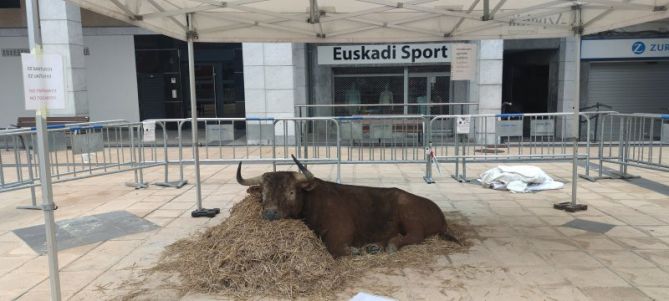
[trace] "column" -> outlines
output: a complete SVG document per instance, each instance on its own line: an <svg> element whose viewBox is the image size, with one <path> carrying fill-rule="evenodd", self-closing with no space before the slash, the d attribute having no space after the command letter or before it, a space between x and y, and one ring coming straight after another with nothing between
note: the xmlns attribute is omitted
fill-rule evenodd
<svg viewBox="0 0 669 301"><path fill-rule="evenodd" d="M278 43L243 43L243 65L245 92L245 108L247 117L292 117L296 115L295 104L306 104L306 89L305 48L304 44ZM284 123L280 123L275 127L266 121L261 128L258 122L250 122L247 126L247 132L249 143L255 143L272 144L272 130L275 134L279 145L287 138L289 143L294 142L294 123L287 122L287 132L284 138Z"/></svg>
<svg viewBox="0 0 669 301"><path fill-rule="evenodd" d="M558 98L557 102L558 112L573 112L574 108L574 103L576 80L576 76L575 72L578 61L576 57L576 48L578 46L574 37L561 38L559 60ZM565 138L571 137L570 133L572 133L572 117L570 116L561 120L566 122L566 124L558 123L558 135L564 135Z"/></svg>
<svg viewBox="0 0 669 301"><path fill-rule="evenodd" d="M496 114L501 113L502 96L503 58L504 44L503 40L483 40L478 43L478 62L476 80L471 81L470 92L470 97L471 101L478 104L478 114ZM479 125L478 123L476 127L481 129L476 135L477 143L496 143L494 134L495 126L491 119L488 120L485 132L490 133L486 136L484 133L482 118Z"/></svg>
<svg viewBox="0 0 669 301"><path fill-rule="evenodd" d="M58 116L71 116L75 115L84 116L89 116L89 106L87 96L87 89L85 73L83 39L80 8L62 0L39 0L39 6L40 22L42 31L43 47L45 53L59 54L63 57L64 69L65 97L65 109L51 110L49 115Z"/></svg>

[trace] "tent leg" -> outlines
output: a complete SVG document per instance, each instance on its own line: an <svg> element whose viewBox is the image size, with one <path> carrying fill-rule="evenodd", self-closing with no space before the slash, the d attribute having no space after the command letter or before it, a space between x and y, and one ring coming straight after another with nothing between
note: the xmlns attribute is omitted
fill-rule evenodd
<svg viewBox="0 0 669 301"><path fill-rule="evenodd" d="M36 113L37 147L39 162L39 168L42 196L42 210L44 215L45 225L45 231L48 259L50 291L51 300L56 301L61 301L61 293L58 258L57 253L56 227L54 211L57 208L53 201L53 194L51 178L51 168L50 163L47 124L48 109L46 103L42 103ZM42 55L42 42L38 11L37 0L28 0L26 3L27 24L28 30L29 42L32 54Z"/></svg>
<svg viewBox="0 0 669 301"><path fill-rule="evenodd" d="M220 213L220 208L215 208L207 209L202 206L201 180L200 173L199 151L198 138L198 128L195 83L194 62L194 43L193 41L196 37L193 27L193 22L192 15L188 13L187 17L189 28L187 44L188 46L188 61L189 83L191 114L192 145L194 164L196 199L197 208L191 212L191 217L213 217Z"/></svg>
<svg viewBox="0 0 669 301"><path fill-rule="evenodd" d="M574 107L573 109L574 113L572 123L573 149L572 172L572 184L571 201L562 203L554 204L554 208L560 210L564 210L568 212L582 211L587 210L587 205L583 204L577 204L577 182L579 177L577 172L578 168L578 147L579 133L580 93L580 76L581 52L580 54L581 46L581 34L578 30L575 35L576 44L575 49L576 55L575 78ZM577 20L580 20L580 7L576 12L578 17Z"/></svg>

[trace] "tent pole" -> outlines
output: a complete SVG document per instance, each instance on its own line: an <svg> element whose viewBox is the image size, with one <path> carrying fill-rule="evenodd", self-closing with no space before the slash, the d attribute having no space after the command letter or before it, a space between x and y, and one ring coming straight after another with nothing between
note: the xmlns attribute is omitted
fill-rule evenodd
<svg viewBox="0 0 669 301"><path fill-rule="evenodd" d="M571 212L587 210L587 205L583 204L577 204L577 192L578 170L578 144L579 136L580 114L580 76L581 54L581 37L582 33L581 10L580 5L574 5L575 21L574 34L575 42L575 57L574 86L572 127L573 147L572 170L572 184L571 201L557 204L554 205L554 208Z"/></svg>
<svg viewBox="0 0 669 301"><path fill-rule="evenodd" d="M220 209L216 208L208 209L203 208L202 203L200 168L199 156L198 133L198 127L195 80L194 63L194 41L197 37L197 33L194 29L193 18L192 14L187 14L188 28L187 38L188 58L189 87L191 114L191 124L192 144L195 179L196 201L197 208L191 212L191 217L213 217L220 213Z"/></svg>
<svg viewBox="0 0 669 301"><path fill-rule="evenodd" d="M47 122L48 110L47 103L42 102L36 113L37 148L39 160L40 185L42 192L42 209L44 214L49 273L49 277L51 300L56 301L61 301L61 293L57 252L56 227L54 213L56 207L53 201L53 195L51 177L51 168L49 160ZM42 42L38 11L37 0L29 0L25 2L26 8L29 45L31 49L31 53L38 56L42 56Z"/></svg>

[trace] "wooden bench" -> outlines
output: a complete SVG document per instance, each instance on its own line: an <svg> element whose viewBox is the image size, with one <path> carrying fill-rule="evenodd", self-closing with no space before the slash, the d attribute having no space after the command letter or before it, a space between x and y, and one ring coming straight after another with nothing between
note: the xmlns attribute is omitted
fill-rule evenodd
<svg viewBox="0 0 669 301"><path fill-rule="evenodd" d="M47 125L60 125L76 123L83 123L90 122L90 118L87 116L67 116L65 117L47 117ZM14 127L19 128L29 127L31 128L36 126L35 117L18 117L16 125L13 125Z"/></svg>

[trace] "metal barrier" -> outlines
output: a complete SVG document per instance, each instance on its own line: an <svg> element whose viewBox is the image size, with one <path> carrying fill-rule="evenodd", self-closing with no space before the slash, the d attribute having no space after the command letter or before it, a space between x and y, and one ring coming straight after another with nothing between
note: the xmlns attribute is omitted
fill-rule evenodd
<svg viewBox="0 0 669 301"><path fill-rule="evenodd" d="M376 116L383 115L393 115L397 116L406 115L438 116L438 115L473 114L479 103L457 102L450 103L404 103L382 104L305 104L295 105L295 111L299 117L332 116L340 117L345 116L370 115Z"/></svg>
<svg viewBox="0 0 669 301"><path fill-rule="evenodd" d="M429 117L418 115L376 115L374 116L358 116L336 117L341 130L342 164L366 164L371 163L375 164L386 163L422 163L426 161L423 150L425 146L426 128Z"/></svg>
<svg viewBox="0 0 669 301"><path fill-rule="evenodd" d="M142 169L152 166L145 163L145 156L141 141L142 124L117 121L48 126L49 141L49 156L53 183L57 183L127 171L134 171L134 181L127 185L137 188L147 187L143 180ZM0 193L8 191L23 189L31 189L31 205L18 207L22 209L41 209L36 205L35 188L40 185L39 176L39 162L36 158L37 142L35 129L26 128L4 131L0 131L0 137L3 141L4 150L0 150Z"/></svg>
<svg viewBox="0 0 669 301"><path fill-rule="evenodd" d="M435 162L454 163L453 179L467 181L467 164L479 163L568 161L573 159L573 145L570 113L545 113L541 114L498 114L429 116L415 115L389 115L332 117L258 118L206 118L197 120L202 129L198 148L202 164L236 164L240 162L271 165L292 164L289 154L294 154L307 164L336 164L336 181L341 182L341 164L395 164L402 163L425 164L425 181L434 183L432 167ZM190 136L191 119L165 119L131 123L117 121L50 127L49 134L52 177L55 183L134 170L134 181L128 185L137 188L146 187L142 169L161 165L164 169L164 179L154 185L180 188L186 184L183 165L194 163L194 148ZM610 163L619 166L619 177L629 177L626 167L633 166L669 171L667 152L664 147L669 140L669 115L619 114L612 112L582 113L585 129L578 145L577 159L585 163L585 177L594 180L602 177L604 163ZM39 185L34 129L13 129L0 132L0 184L0 192L24 189L31 189L32 205L22 208L36 208L35 187ZM599 139L591 149L593 133L590 119L595 121ZM591 161L599 161L598 177L590 177Z"/></svg>
<svg viewBox="0 0 669 301"><path fill-rule="evenodd" d="M308 164L337 164L337 182L340 178L340 168L339 125L336 119L323 117L299 118L281 118L260 117L256 118L198 118L198 126L205 129L199 138L199 152L201 164L236 164L240 162L255 164L267 163L272 165L275 171L277 164L293 164L289 154L295 154ZM194 150L189 133L184 129L192 126L191 119L164 119L162 120L148 120L144 123L155 123L159 133L162 133L162 159L148 162L164 165L164 182L156 183L157 186L180 187L186 183L183 174L184 163L193 163ZM178 165L179 175L176 181L169 181L169 165ZM153 151L160 146L150 142L145 147ZM171 140L168 132L176 130L175 140ZM169 144L178 146L176 152L170 151Z"/></svg>
<svg viewBox="0 0 669 301"><path fill-rule="evenodd" d="M665 145L669 143L669 115L655 114L611 114L602 117L599 125L600 129L600 137L597 157L599 161L597 177L584 176L587 180L595 181L599 179L624 178L632 178L636 177L628 173L628 167L631 166L662 171L669 171L669 150L665 150ZM618 171L608 171L609 175L604 176L605 163L617 165Z"/></svg>
<svg viewBox="0 0 669 301"><path fill-rule="evenodd" d="M426 149L427 155L425 181L433 184L432 164L440 162L455 163L455 170L452 178L462 182L467 181L467 163L488 163L542 161L567 161L573 159L573 151L571 135L572 131L570 121L573 117L573 113L544 113L540 114L493 114L437 116L431 119L428 128L430 140ZM585 149L579 148L579 159L584 159L588 163L590 154L590 129L589 119L586 118L587 133L585 140Z"/></svg>

